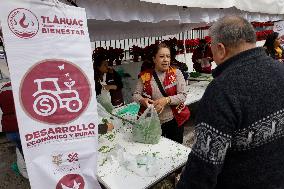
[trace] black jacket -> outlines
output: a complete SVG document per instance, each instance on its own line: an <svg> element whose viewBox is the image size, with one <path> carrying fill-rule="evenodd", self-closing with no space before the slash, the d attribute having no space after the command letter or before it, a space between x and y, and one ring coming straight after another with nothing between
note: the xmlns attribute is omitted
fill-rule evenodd
<svg viewBox="0 0 284 189"><path fill-rule="evenodd" d="M269 189L284 188L284 89L284 65L279 63L266 55L263 48L255 48L243 52L231 58L216 68L213 74L215 78L210 84L200 102L197 116L195 129L197 140L193 147L188 159L185 169L177 186L177 189Z"/></svg>

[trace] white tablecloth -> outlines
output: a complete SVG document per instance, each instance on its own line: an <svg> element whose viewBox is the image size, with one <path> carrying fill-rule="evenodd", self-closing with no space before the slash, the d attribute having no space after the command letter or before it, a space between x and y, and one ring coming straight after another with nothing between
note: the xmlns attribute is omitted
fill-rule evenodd
<svg viewBox="0 0 284 189"><path fill-rule="evenodd" d="M190 82L190 84L186 86L187 88L188 94L186 98L185 105L189 105L194 103L200 100L202 97L207 87L210 82L208 81L196 81L194 82Z"/></svg>
<svg viewBox="0 0 284 189"><path fill-rule="evenodd" d="M98 170L98 178L101 183L107 188L112 189L123 189L127 188L132 189L142 189L147 188L159 181L170 173L184 165L186 162L191 149L168 139L162 137L159 143L154 145L145 144L137 143L131 141L131 135L130 131L128 135L118 134L117 133L116 138L113 142L109 142L109 140L105 139L100 146L105 145L111 146L115 148L115 144L119 144L121 147L125 148L126 152L136 155L145 153L150 154L155 153L157 158L156 164L158 168L158 173L154 176L140 176L114 160L115 161L109 160L112 158L103 159L109 156L104 153L99 153ZM100 137L99 141L103 140ZM108 137L103 135L102 137ZM111 151L108 153L112 153Z"/></svg>

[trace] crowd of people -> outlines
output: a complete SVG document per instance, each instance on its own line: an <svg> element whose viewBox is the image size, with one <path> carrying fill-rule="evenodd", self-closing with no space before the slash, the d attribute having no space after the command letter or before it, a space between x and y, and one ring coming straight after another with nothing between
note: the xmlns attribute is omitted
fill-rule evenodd
<svg viewBox="0 0 284 189"><path fill-rule="evenodd" d="M195 189L242 188L271 189L284 188L284 161L282 157L284 153L283 139L284 125L284 99L281 95L284 91L284 78L283 49L280 44L281 40L279 33L275 32L268 36L263 47L256 47L256 40L255 31L251 24L242 17L234 16L229 16L220 19L210 27L210 36L213 41L200 40L200 45L193 53L192 60L195 71L203 73L212 73L214 80L210 83L198 105L198 110L195 122L195 132L196 140L176 187L178 189ZM187 94L185 88L185 74L181 71L170 46L163 42L155 46L147 62L150 66L142 70L132 99L140 105L139 117L151 103L159 115L163 136L179 143L183 144L184 123L190 118L190 111L184 104ZM97 55L93 57L94 78L96 90L96 96L106 92L110 94L112 104L116 107L124 105L122 91L123 85L121 77L110 65L105 55ZM6 132L8 139L14 142L23 156L14 105L11 82L7 82L0 90L0 107L3 112L2 120L3 132ZM214 71L210 69L213 60L218 66ZM113 128L103 128L98 132L103 133Z"/></svg>

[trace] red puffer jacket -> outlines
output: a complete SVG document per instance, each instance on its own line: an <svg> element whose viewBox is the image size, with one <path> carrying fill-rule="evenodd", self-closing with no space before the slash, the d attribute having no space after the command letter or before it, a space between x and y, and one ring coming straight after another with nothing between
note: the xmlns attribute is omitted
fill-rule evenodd
<svg viewBox="0 0 284 189"><path fill-rule="evenodd" d="M0 90L0 107L3 113L1 123L3 132L17 132L18 130L17 118L16 117L14 101L12 92L11 83L12 82L7 82Z"/></svg>

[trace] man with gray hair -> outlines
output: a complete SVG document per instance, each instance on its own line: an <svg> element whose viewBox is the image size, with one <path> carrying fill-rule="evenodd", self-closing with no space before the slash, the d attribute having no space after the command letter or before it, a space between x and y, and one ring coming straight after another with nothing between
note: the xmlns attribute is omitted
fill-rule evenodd
<svg viewBox="0 0 284 189"><path fill-rule="evenodd" d="M276 189L284 188L284 100L283 96L284 92L284 65L277 62L266 55L264 49L256 47L256 38L254 29L248 21L240 17L234 16L229 16L219 19L210 29L210 35L212 39L212 47L213 58L218 66L213 73L214 79L207 88L199 104L197 116L195 123L196 142L193 147L176 188L181 189L243 189L247 188L254 189Z"/></svg>

